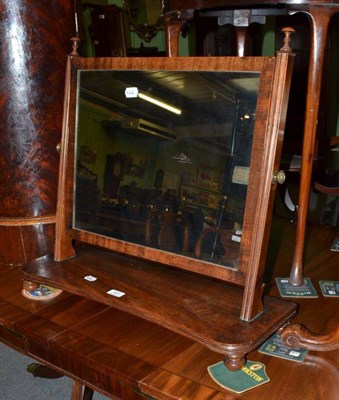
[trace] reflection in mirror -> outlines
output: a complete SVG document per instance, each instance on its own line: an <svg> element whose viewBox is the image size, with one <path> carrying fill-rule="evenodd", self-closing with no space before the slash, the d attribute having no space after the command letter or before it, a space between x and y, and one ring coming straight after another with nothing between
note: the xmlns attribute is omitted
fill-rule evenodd
<svg viewBox="0 0 339 400"><path fill-rule="evenodd" d="M76 147L76 182L74 212L74 228L83 230L132 243L207 261L231 268L237 268L245 206L259 79L259 73L236 72L158 71L90 71L79 71L78 109Z"/></svg>
<svg viewBox="0 0 339 400"><path fill-rule="evenodd" d="M163 0L124 0L123 5L124 10L128 21L132 30L134 30L141 39L147 42L151 41L151 40L163 26Z"/></svg>

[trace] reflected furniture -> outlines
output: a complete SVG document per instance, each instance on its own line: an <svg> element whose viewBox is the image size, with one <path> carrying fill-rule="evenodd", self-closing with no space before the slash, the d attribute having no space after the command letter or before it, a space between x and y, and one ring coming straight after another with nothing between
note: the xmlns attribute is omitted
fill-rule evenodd
<svg viewBox="0 0 339 400"><path fill-rule="evenodd" d="M102 58L94 59L78 57L75 49L68 59L66 79L64 124L61 158L55 249L54 256L46 256L27 264L22 271L25 288L29 290L41 284L54 286L136 315L189 338L224 356L224 364L231 369L239 369L244 365L247 354L292 319L296 312L296 304L263 295L262 287L273 202L276 187L292 67L293 55L289 46L290 30L286 28L284 45L276 57L226 58ZM215 204L220 205L216 226L222 230L227 222L235 234L228 239L241 244L231 264L224 265L216 259L197 258L194 254L154 247L121 235L126 229L133 232L134 208L130 209L119 191L129 179L132 189L143 183L145 190L152 183L162 188L163 197L152 205L168 212L183 212L173 195L179 192L179 172L191 171L191 177L181 176L185 183L190 182L193 188L198 190L199 201L205 208L214 210ZM80 162L92 168L98 177L99 186L106 188L108 170L115 186L108 196L113 196L112 205L126 205L132 216L129 222L118 217L112 224L112 233L102 232L99 226L84 224L82 204L77 196ZM115 128L107 134L103 117L94 136L87 129L98 117L103 105L109 108L110 125ZM89 110L88 102L97 101L94 112ZM103 161L112 159L113 163L107 170ZM139 151L151 149L148 157ZM132 152L133 145L137 145L138 155ZM215 196L220 186L219 202ZM163 179L159 179L159 173L164 170ZM206 159L207 148L211 157Z"/></svg>
<svg viewBox="0 0 339 400"><path fill-rule="evenodd" d="M298 13L306 14L310 20L311 47L308 71L308 78L303 141L301 173L294 252L294 256L289 277L291 285L300 286L304 283L303 262L303 257L308 209L312 180L313 160L315 153L315 148L319 115L320 99L329 26L332 18L339 10L339 3L335 1L323 1L311 0L301 3L295 0L269 1L260 2L254 1L211 0L207 1L194 0L190 1L170 0L167 5L167 12L165 16L165 29L168 56L179 56L179 34L186 29L187 23L193 19L200 12L211 12L219 16L219 21L233 24L236 28L237 49L240 56L246 55L248 35L248 28L252 22L264 23L266 16L277 14L284 10L291 15ZM338 337L339 324L333 334ZM339 341L336 337L336 346L339 347Z"/></svg>
<svg viewBox="0 0 339 400"><path fill-rule="evenodd" d="M88 2L83 2L79 7L78 13L79 11L81 17L88 10L90 17L90 24L88 28L90 37L93 44L95 57L127 56L127 44L123 12L121 8L113 4L104 6ZM81 18L80 19L79 23L81 31L85 31ZM85 32L81 32L83 36Z"/></svg>
<svg viewBox="0 0 339 400"><path fill-rule="evenodd" d="M163 29L162 2L157 2L153 1L146 6L146 1L124 1L122 7L112 4L105 5L96 3L76 0L77 6L77 15L78 35L82 40L81 47L81 54L96 57L131 56L145 57L150 56L164 56L166 51L159 51L158 47L144 45L144 42L149 43L159 31ZM139 47L131 47L132 37L133 33L137 35L141 42ZM147 9L151 4L153 7L148 13ZM87 39L83 43L83 38ZM83 48L85 44L88 48Z"/></svg>
<svg viewBox="0 0 339 400"><path fill-rule="evenodd" d="M145 41L150 42L163 27L163 15L164 1L160 0L151 1L144 0L140 1L132 0L123 0L123 8L125 12L126 18L130 26L131 31L136 33L140 39Z"/></svg>
<svg viewBox="0 0 339 400"><path fill-rule="evenodd" d="M228 230L215 227L209 227L203 230L197 241L195 251L197 258L201 258L202 249L203 247L204 239L210 235L215 236L220 238L221 243L223 250L222 260L223 264L233 266L233 262L238 259L239 255L239 249L240 247L239 242L233 240L235 239L240 240L240 237L236 236L233 231L228 231ZM211 259L213 259L215 250L212 246L211 253Z"/></svg>
<svg viewBox="0 0 339 400"><path fill-rule="evenodd" d="M167 51L169 56L176 56L180 53L178 40L180 32L185 30L188 22L192 20L198 13L212 12L227 23L233 24L236 28L238 55L245 55L248 37L247 30L252 22L264 23L267 16L285 13L292 15L298 13L306 14L309 18L311 29L311 48L308 75L308 81L303 142L301 179L298 206L298 215L294 256L290 276L291 283L295 285L301 285L304 279L303 272L303 251L310 190L311 186L311 179L318 120L322 78L329 25L332 17L339 11L339 3L335 1L325 1L311 0L302 2L295 0L283 0L273 1L267 0L262 2L243 0L239 1L225 0L210 0L206 1L194 0L189 1L175 0L168 0L165 18L165 32L167 39Z"/></svg>

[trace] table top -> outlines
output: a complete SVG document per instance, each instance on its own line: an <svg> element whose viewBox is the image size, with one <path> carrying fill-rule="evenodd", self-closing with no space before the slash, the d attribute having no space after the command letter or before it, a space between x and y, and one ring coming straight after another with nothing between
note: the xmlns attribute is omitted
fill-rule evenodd
<svg viewBox="0 0 339 400"><path fill-rule="evenodd" d="M256 350L249 354L249 360L264 362L271 382L238 396L221 387L211 379L207 371L208 366L221 361L222 357L204 346L158 325L139 317L89 299L64 292L57 298L44 302L28 300L21 295L19 268L0 266L0 340L21 351L84 383L105 395L126 400L143 399L141 392L158 399L205 400L224 400L243 399L254 400L287 398L293 400L304 398L308 400L337 399L339 351L319 353L309 352L303 364L261 354ZM326 333L332 330L338 322L338 298L323 297L318 286L319 279L339 279L337 270L339 253L330 251L330 245L337 234L336 230L318 226L310 228L306 249L305 270L318 291L319 298L296 300L299 304L299 313L294 321L303 323L316 333ZM274 223L273 236L270 246L267 277L272 284L267 286L270 294L279 297L277 289L272 280L273 276L285 276L290 268L294 226L288 223Z"/></svg>

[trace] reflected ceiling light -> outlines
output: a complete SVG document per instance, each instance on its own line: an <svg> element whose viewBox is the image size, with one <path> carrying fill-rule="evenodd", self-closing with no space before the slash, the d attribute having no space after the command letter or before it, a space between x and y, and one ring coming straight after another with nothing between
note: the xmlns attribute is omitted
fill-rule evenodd
<svg viewBox="0 0 339 400"><path fill-rule="evenodd" d="M126 98L134 98L138 97L142 99L169 111L178 115L182 114L182 110L171 105L161 100L155 98L151 96L145 94L139 91L138 88L134 87L128 87L130 88L126 88L125 93Z"/></svg>

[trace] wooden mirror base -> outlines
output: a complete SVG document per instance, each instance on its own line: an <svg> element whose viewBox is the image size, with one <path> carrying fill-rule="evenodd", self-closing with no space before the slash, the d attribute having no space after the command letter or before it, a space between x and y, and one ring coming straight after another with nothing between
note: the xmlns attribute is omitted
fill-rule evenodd
<svg viewBox="0 0 339 400"><path fill-rule="evenodd" d="M26 265L22 272L22 279L52 286L102 303L141 317L194 340L212 350L225 356L225 365L232 370L240 369L244 365L246 354L255 349L270 336L292 319L296 312L296 304L281 299L265 296L263 302L264 308L262 313L249 322L240 319L243 289L230 284L161 265L113 253L87 246L80 246L75 257L57 263L51 256L42 257Z"/></svg>

